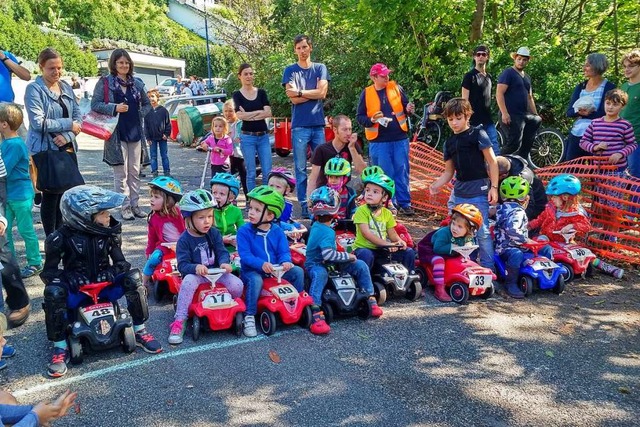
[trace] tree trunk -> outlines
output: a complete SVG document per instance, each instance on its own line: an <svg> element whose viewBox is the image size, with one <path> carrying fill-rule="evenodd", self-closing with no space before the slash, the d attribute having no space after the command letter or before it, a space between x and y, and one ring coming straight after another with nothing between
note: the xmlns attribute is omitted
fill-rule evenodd
<svg viewBox="0 0 640 427"><path fill-rule="evenodd" d="M473 14L471 29L470 42L472 43L476 42L482 38L483 33L484 17L486 4L486 0L476 0L476 9Z"/></svg>

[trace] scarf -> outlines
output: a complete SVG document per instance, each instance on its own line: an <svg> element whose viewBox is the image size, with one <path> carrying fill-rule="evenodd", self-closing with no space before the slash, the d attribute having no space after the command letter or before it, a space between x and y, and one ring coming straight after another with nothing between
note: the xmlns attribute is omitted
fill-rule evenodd
<svg viewBox="0 0 640 427"><path fill-rule="evenodd" d="M118 85L124 86L128 88L130 87L132 92L132 94L135 100L138 104L141 102L141 95L138 89L135 84L135 81L133 77L128 77L126 81L122 79L118 76L113 76L115 81Z"/></svg>

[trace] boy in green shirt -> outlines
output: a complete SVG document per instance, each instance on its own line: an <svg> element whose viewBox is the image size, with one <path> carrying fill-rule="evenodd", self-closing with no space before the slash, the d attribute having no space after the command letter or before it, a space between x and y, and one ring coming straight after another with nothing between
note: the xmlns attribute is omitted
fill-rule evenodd
<svg viewBox="0 0 640 427"><path fill-rule="evenodd" d="M212 194L218 206L214 210L215 227L219 230L223 237L223 242L229 253L235 252L237 247L236 236L238 228L244 224L241 210L233 204L239 192L240 184L235 176L225 172L220 173L216 173L210 181Z"/></svg>

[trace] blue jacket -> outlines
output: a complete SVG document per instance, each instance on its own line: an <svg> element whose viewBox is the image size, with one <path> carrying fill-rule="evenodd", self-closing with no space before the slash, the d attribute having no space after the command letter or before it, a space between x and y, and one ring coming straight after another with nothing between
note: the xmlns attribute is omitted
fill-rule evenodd
<svg viewBox="0 0 640 427"><path fill-rule="evenodd" d="M586 86L587 81L583 81L576 86L569 102L567 111L566 113L567 117L575 117L582 118L578 114L573 108L573 104L579 99L581 92ZM604 108L605 104L604 100L604 96L608 91L616 88L615 84L607 80L604 87L603 96L599 105L597 106L596 110L584 118L593 119L601 117L605 115L605 112Z"/></svg>
<svg viewBox="0 0 640 427"><path fill-rule="evenodd" d="M74 151L78 150L76 139L72 129L73 122L81 123L82 119L77 101L70 85L61 79L59 82L62 93L58 95L49 90L40 75L35 80L27 86L25 93L25 104L30 123L26 143L31 154L49 150L58 149L53 142L52 134L62 134L68 142L73 143ZM63 110L57 101L61 98L69 113L70 118L63 118Z"/></svg>
<svg viewBox="0 0 640 427"><path fill-rule="evenodd" d="M273 264L280 264L286 262L291 262L291 255L287 240L283 230L277 224L272 224L268 231L260 231L248 222L239 228L236 236L238 251L241 261L241 271L245 272L252 271L256 271L262 274L262 265L266 262Z"/></svg>

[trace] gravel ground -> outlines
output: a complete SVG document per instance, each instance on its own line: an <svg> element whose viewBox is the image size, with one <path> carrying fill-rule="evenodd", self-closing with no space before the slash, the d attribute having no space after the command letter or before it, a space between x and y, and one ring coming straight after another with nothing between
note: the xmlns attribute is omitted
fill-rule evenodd
<svg viewBox="0 0 640 427"><path fill-rule="evenodd" d="M366 426L635 426L640 414L640 346L637 333L640 325L640 275L633 269L620 281L601 275L569 285L563 295L540 293L518 303L499 294L490 300L472 300L468 306L437 303L428 289L426 298L413 303L397 297L384 305L385 315L379 320L362 321L351 319L336 321L329 336L317 337L298 327L284 327L272 337L238 338L228 333L207 333L195 344L187 333L184 344L172 348L166 341L173 312L170 304L150 306L149 328L166 347L162 355L147 355L139 350L129 356L117 350L86 356L84 364L72 367L64 378L52 381L44 375L51 348L45 337L44 315L41 308L43 285L37 278L26 281L33 303L33 314L25 325L8 333L9 342L17 347L18 354L0 374L3 389L13 392L23 403L33 403L69 389L79 391L78 406L56 426ZM170 144L172 172L189 190L198 187L205 154ZM112 171L101 161L102 141L82 137L80 159L86 181L111 188ZM124 223L123 249L133 266L143 267L147 223L138 220ZM436 222L428 214L405 221L417 242ZM277 164L291 165L292 157L273 160ZM23 255L23 245L17 244L18 253Z"/></svg>

